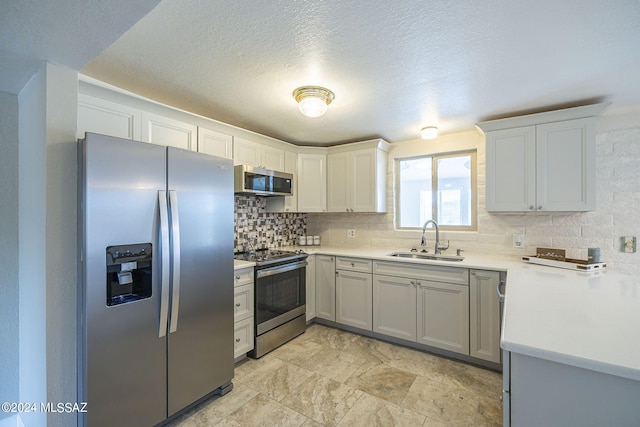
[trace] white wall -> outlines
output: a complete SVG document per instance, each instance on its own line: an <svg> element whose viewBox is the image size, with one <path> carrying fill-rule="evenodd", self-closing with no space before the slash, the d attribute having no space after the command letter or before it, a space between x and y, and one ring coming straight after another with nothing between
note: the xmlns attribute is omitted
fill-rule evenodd
<svg viewBox="0 0 640 427"><path fill-rule="evenodd" d="M19 292L19 364L20 402L75 402L77 398L76 355L76 169L75 134L77 110L77 72L48 64L44 64L19 94L19 176L20 180L19 197L20 222L18 230L20 243L19 254L20 285ZM68 426L76 424L76 414L46 414L38 412L20 414L25 426Z"/></svg>
<svg viewBox="0 0 640 427"><path fill-rule="evenodd" d="M22 216L19 229L20 239L20 305L20 402L46 402L46 255L45 250L46 198L46 156L44 144L45 138L45 70L44 66L32 78L20 93L20 209ZM42 413L23 413L25 425L46 425L46 415Z"/></svg>
<svg viewBox="0 0 640 427"><path fill-rule="evenodd" d="M18 223L19 219L18 204L18 187L19 183L18 162L18 145L19 140L18 123L18 96L0 92L0 341L1 345L0 356L0 401L18 402L19 396L19 386L18 369L19 365L18 340L18 322L19 318L18 303L19 299L18 238ZM8 417L12 414L0 412L0 419Z"/></svg>
<svg viewBox="0 0 640 427"><path fill-rule="evenodd" d="M588 247L601 247L602 259L611 268L630 274L640 274L640 255L621 253L619 249L619 238L623 235L640 236L640 152L640 107L634 109L610 112L598 119L596 140L597 160L597 210L593 212L546 214L529 213L519 214L488 214L485 209L485 150L483 137L476 131L445 135L431 141L413 140L393 143L389 155L387 193L387 214L309 214L307 234L322 235L323 244L349 247L368 246L408 249L420 241L421 232L394 230L394 204L393 195L395 158L408 157L423 154L476 148L478 165L478 232L441 232L441 239L451 239L450 254L458 247L468 252L516 256L535 253L535 247L553 247L566 249L568 257L586 259ZM512 234L525 232L525 250L512 248ZM356 239L346 238L346 229L356 229ZM433 244L433 231L428 231L428 245Z"/></svg>

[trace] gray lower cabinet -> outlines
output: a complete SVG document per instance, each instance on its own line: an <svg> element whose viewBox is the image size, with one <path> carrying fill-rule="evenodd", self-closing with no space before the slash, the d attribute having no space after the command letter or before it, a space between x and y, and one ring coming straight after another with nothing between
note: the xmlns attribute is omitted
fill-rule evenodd
<svg viewBox="0 0 640 427"><path fill-rule="evenodd" d="M309 321L316 317L316 267L315 269L316 261L316 255L309 255L307 259L306 276L305 278L306 282L306 320Z"/></svg>
<svg viewBox="0 0 640 427"><path fill-rule="evenodd" d="M417 291L417 342L439 348L467 355L469 354L469 286L424 280L419 280Z"/></svg>
<svg viewBox="0 0 640 427"><path fill-rule="evenodd" d="M345 270L336 270L336 322L342 324L370 331L372 330L372 274Z"/></svg>
<svg viewBox="0 0 640 427"><path fill-rule="evenodd" d="M470 312L470 356L493 362L500 363L501 359L500 338L501 316L501 305L496 290L501 279L499 271L471 270L469 292Z"/></svg>
<svg viewBox="0 0 640 427"><path fill-rule="evenodd" d="M372 309L373 305L372 298L372 264L371 260L347 257L336 257L336 322L342 324L369 331L372 331Z"/></svg>
<svg viewBox="0 0 640 427"><path fill-rule="evenodd" d="M335 256L316 255L316 303L316 317L332 321L336 321L335 314L335 282L336 278L335 273Z"/></svg>
<svg viewBox="0 0 640 427"><path fill-rule="evenodd" d="M373 266L376 300L374 304L374 331L414 341L419 343L465 355L469 355L469 276L468 269L443 266L396 262L375 261ZM412 320L414 326L409 325Z"/></svg>
<svg viewBox="0 0 640 427"><path fill-rule="evenodd" d="M407 278L373 274L373 331L379 333L414 342L416 341L417 320L416 313L417 302L416 280Z"/></svg>
<svg viewBox="0 0 640 427"><path fill-rule="evenodd" d="M638 404L640 393L640 381L513 352L504 352L504 414L503 425L525 427L553 426L640 426L640 408Z"/></svg>

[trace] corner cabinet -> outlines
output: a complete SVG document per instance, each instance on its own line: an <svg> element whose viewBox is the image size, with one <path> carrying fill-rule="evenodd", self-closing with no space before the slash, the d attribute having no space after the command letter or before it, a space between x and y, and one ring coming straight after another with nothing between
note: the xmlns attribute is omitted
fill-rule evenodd
<svg viewBox="0 0 640 427"><path fill-rule="evenodd" d="M531 211L595 211L595 117L603 111L608 104L596 104L587 106L478 123L477 127L486 134L486 210L490 212Z"/></svg>
<svg viewBox="0 0 640 427"><path fill-rule="evenodd" d="M327 158L327 212L371 212L382 213L386 212L386 180L388 143L382 140L373 140L330 148Z"/></svg>
<svg viewBox="0 0 640 427"><path fill-rule="evenodd" d="M501 325L501 304L497 292L497 288L501 280L500 271L470 270L469 302L470 324L470 356L496 363L501 363L500 335Z"/></svg>

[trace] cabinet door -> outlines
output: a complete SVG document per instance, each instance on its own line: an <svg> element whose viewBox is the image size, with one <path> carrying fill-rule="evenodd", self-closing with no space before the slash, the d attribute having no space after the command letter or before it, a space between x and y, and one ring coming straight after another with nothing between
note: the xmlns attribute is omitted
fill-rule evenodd
<svg viewBox="0 0 640 427"><path fill-rule="evenodd" d="M537 171L537 210L552 211L584 211L595 210L595 141L593 127L593 120L589 118L572 120L539 125L536 127Z"/></svg>
<svg viewBox="0 0 640 427"><path fill-rule="evenodd" d="M248 165L260 168L262 160L262 146L259 144L243 138L235 137L233 147L233 157L235 165Z"/></svg>
<svg viewBox="0 0 640 427"><path fill-rule="evenodd" d="M335 258L332 256L316 255L316 317L328 320L335 321Z"/></svg>
<svg viewBox="0 0 640 427"><path fill-rule="evenodd" d="M234 288L234 321L242 320L251 317L253 317L254 313L253 286L253 284L239 286Z"/></svg>
<svg viewBox="0 0 640 427"><path fill-rule="evenodd" d="M246 353L254 349L254 318L252 317L234 323L234 358L237 358L246 354Z"/></svg>
<svg viewBox="0 0 640 427"><path fill-rule="evenodd" d="M263 168L279 171L281 172L285 170L285 155L283 149L279 149L268 146L262 146L262 159L261 164Z"/></svg>
<svg viewBox="0 0 640 427"><path fill-rule="evenodd" d="M350 206L351 172L350 155L349 151L341 153L332 153L327 155L327 210L330 212L350 212Z"/></svg>
<svg viewBox="0 0 640 427"><path fill-rule="evenodd" d="M101 134L127 139L140 140L141 138L140 128L141 122L141 114L140 110L83 94L78 94L78 111L77 138L84 138L85 132L89 132Z"/></svg>
<svg viewBox="0 0 640 427"><path fill-rule="evenodd" d="M487 132L486 137L486 211L525 211L534 210L536 206L536 129L534 125L518 128Z"/></svg>
<svg viewBox="0 0 640 427"><path fill-rule="evenodd" d="M298 154L298 212L326 212L327 199L326 198L327 189L326 172L326 160L327 156L324 154Z"/></svg>
<svg viewBox="0 0 640 427"><path fill-rule="evenodd" d="M142 141L160 145L169 146L189 150L196 151L197 147L197 127L191 124L143 111L142 113Z"/></svg>
<svg viewBox="0 0 640 427"><path fill-rule="evenodd" d="M493 362L500 363L500 302L496 290L500 280L500 273L495 271L470 270L470 320L469 324L470 334L470 356Z"/></svg>
<svg viewBox="0 0 640 427"><path fill-rule="evenodd" d="M233 136L220 132L201 127L198 127L198 152L209 154L229 159L233 159Z"/></svg>
<svg viewBox="0 0 640 427"><path fill-rule="evenodd" d="M367 149L365 150L359 150L351 153L350 162L350 206L353 212L376 212L377 205L376 201L377 195L376 187L377 183L376 162L376 149Z"/></svg>
<svg viewBox="0 0 640 427"><path fill-rule="evenodd" d="M343 270L337 270L336 277L336 322L347 325L370 331L372 330L372 275L369 273L365 273Z"/></svg>
<svg viewBox="0 0 640 427"><path fill-rule="evenodd" d="M416 281L413 279L398 277L378 275L373 275L373 331L398 338L415 342L416 340L416 326L417 322L416 311L417 302L416 301Z"/></svg>
<svg viewBox="0 0 640 427"><path fill-rule="evenodd" d="M417 315L418 320L417 331L417 342L439 348L462 354L469 355L469 287L464 285L457 285L423 280L418 282Z"/></svg>
<svg viewBox="0 0 640 427"><path fill-rule="evenodd" d="M311 255L307 258L306 275L306 320L309 321L316 317L316 255Z"/></svg>

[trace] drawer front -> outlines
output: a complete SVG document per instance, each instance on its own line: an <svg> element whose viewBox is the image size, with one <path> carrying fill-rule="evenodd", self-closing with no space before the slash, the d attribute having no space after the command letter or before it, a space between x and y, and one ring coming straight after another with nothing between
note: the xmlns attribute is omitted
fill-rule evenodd
<svg viewBox="0 0 640 427"><path fill-rule="evenodd" d="M253 350L254 346L253 325L253 317L234 323L234 359L244 355L249 351Z"/></svg>
<svg viewBox="0 0 640 427"><path fill-rule="evenodd" d="M242 320L254 316L254 294L253 283L234 287L234 321Z"/></svg>
<svg viewBox="0 0 640 427"><path fill-rule="evenodd" d="M243 268L245 269L234 270L234 286L238 286L253 283L254 277L254 271L253 267Z"/></svg>
<svg viewBox="0 0 640 427"><path fill-rule="evenodd" d="M393 276L427 280L439 282L458 284L468 286L469 282L469 273L468 269L464 268L435 265L420 265L412 263L378 261L373 262L373 273Z"/></svg>
<svg viewBox="0 0 640 427"><path fill-rule="evenodd" d="M372 261L368 259L355 258L337 257L336 260L336 269L368 273L372 273Z"/></svg>

